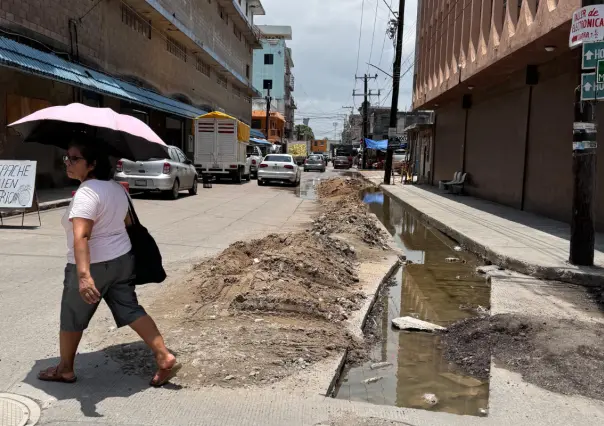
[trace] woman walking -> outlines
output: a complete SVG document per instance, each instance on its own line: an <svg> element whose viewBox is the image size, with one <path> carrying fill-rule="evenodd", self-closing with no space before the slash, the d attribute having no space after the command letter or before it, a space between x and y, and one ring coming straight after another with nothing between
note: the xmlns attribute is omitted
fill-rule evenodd
<svg viewBox="0 0 604 426"><path fill-rule="evenodd" d="M158 369L151 381L150 386L161 386L168 382L180 368L174 355L169 352L155 323L138 302L133 283L134 277L134 258L131 252L132 247L126 228L130 224L128 196L122 186L113 180L108 156L102 152L100 144L77 142L71 143L64 161L68 176L81 182L75 195L62 220L66 233L68 250L61 304L60 325L60 363L41 372L37 375L40 380L72 383L76 381L74 362L77 349L83 334L102 299L107 303L118 327L129 325L153 351Z"/></svg>

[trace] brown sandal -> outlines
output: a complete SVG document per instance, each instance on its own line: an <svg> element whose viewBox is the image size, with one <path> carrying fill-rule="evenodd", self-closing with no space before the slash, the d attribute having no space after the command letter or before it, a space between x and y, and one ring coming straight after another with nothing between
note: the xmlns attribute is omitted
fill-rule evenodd
<svg viewBox="0 0 604 426"><path fill-rule="evenodd" d="M39 380L52 382L69 383L73 383L77 381L77 376L67 378L58 373L59 366L55 367L51 367L45 370L40 371L37 376Z"/></svg>
<svg viewBox="0 0 604 426"><path fill-rule="evenodd" d="M178 372L182 367L182 364L176 362L175 365L168 369L159 369L155 375L150 382L150 386L155 387L161 387L167 383L173 378L175 377ZM160 379L163 374L165 376Z"/></svg>

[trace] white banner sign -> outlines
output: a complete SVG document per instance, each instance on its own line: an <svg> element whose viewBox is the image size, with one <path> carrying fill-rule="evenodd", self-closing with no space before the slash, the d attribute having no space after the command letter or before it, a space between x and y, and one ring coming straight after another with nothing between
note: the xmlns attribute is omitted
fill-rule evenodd
<svg viewBox="0 0 604 426"><path fill-rule="evenodd" d="M596 4L598 5L587 6L580 8L573 13L570 33L569 38L569 47L574 47L579 46L585 42L604 41L604 4Z"/></svg>
<svg viewBox="0 0 604 426"><path fill-rule="evenodd" d="M24 209L32 207L35 186L36 168L37 161L4 160L0 160L0 209Z"/></svg>

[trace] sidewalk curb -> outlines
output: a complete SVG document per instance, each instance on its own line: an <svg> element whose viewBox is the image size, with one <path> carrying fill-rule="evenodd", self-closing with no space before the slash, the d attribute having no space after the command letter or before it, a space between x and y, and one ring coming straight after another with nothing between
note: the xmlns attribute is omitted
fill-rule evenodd
<svg viewBox="0 0 604 426"><path fill-rule="evenodd" d="M419 210L398 196L386 185L375 182L361 174L362 178L369 183L377 187L400 203L423 223L433 227L459 243L464 248L491 263L500 267L541 279L559 281L589 287L595 287L604 286L604 274L593 268L588 267L573 269L561 267L550 267L533 264L498 253L487 246L477 242L468 236Z"/></svg>
<svg viewBox="0 0 604 426"><path fill-rule="evenodd" d="M73 198L68 198L66 199L62 199L39 203L39 208L40 212L54 209L68 206ZM11 217L18 216L23 214L23 210L10 210L2 213L2 218L6 218ZM26 211L25 215L36 213L35 209L34 211Z"/></svg>

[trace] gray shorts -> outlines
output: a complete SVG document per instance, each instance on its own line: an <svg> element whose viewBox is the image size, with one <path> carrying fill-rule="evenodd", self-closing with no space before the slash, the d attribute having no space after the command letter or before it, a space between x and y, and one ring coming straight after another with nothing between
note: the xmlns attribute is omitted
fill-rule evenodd
<svg viewBox="0 0 604 426"><path fill-rule="evenodd" d="M134 256L129 253L110 261L92 264L90 266L90 272L96 287L112 312L116 325L120 327L130 324L139 318L146 315L144 308L139 305L135 291L135 287L131 284L134 277ZM99 304L88 304L84 301L79 292L79 283L76 265L67 263L65 270L64 286L61 303L60 324L60 330L72 332L81 331L86 329Z"/></svg>

